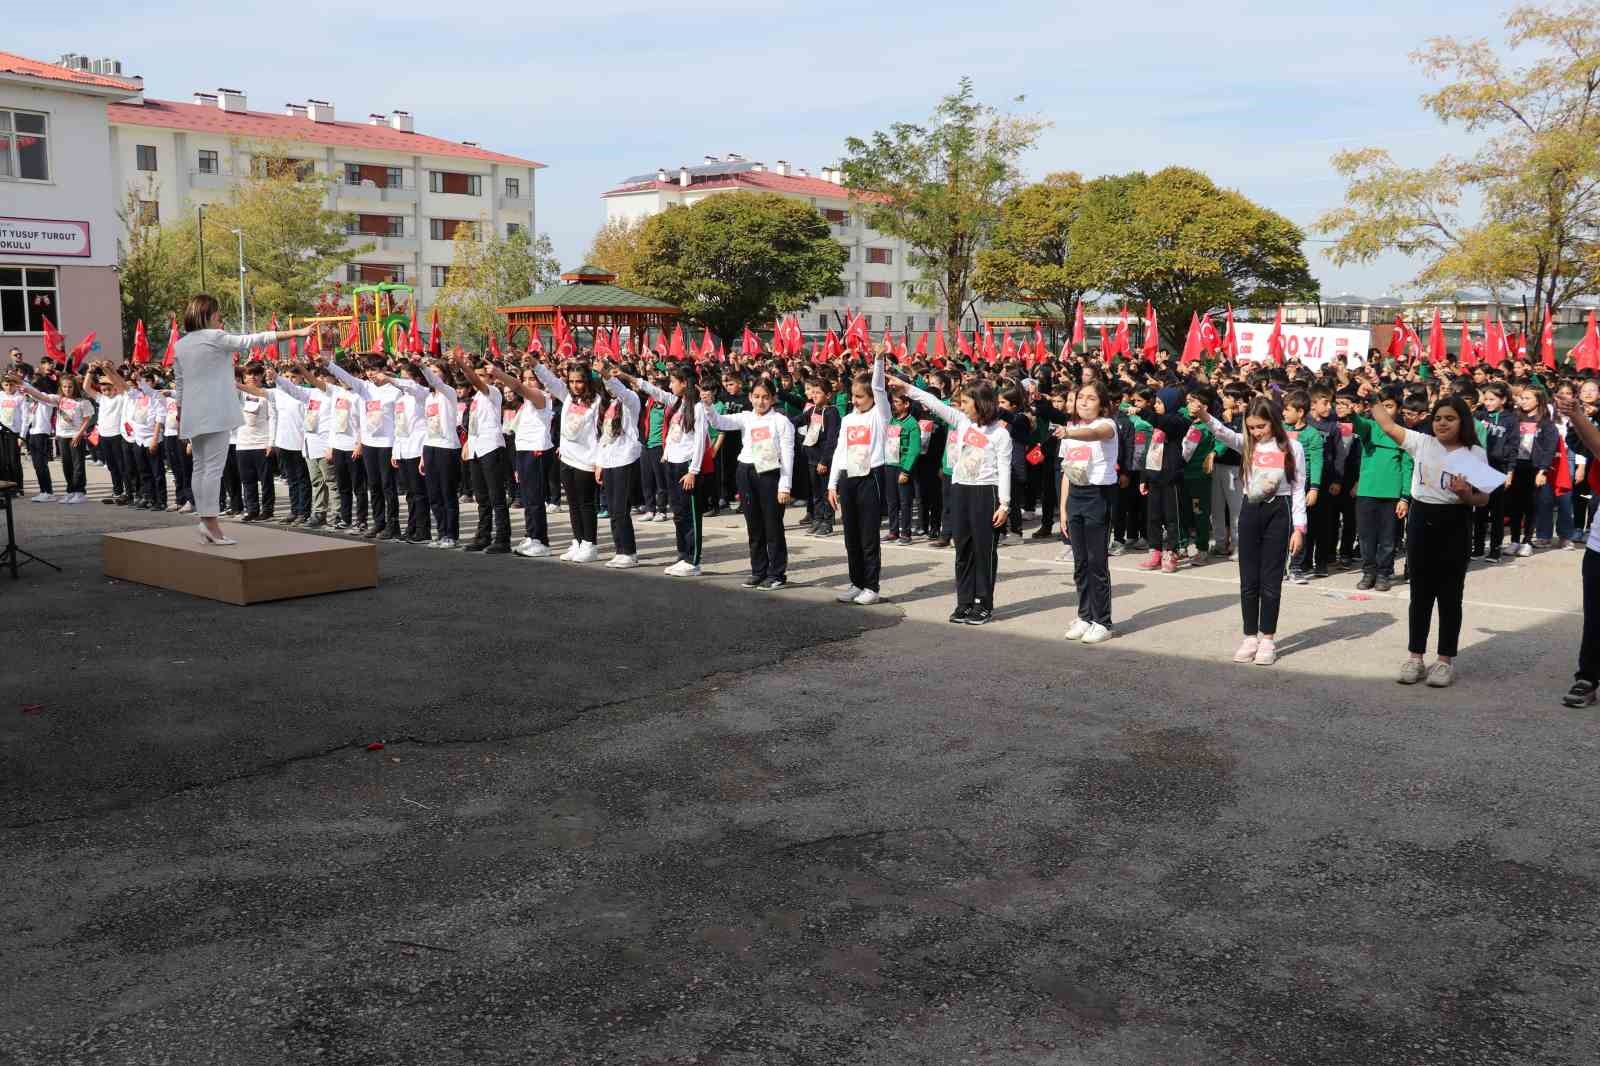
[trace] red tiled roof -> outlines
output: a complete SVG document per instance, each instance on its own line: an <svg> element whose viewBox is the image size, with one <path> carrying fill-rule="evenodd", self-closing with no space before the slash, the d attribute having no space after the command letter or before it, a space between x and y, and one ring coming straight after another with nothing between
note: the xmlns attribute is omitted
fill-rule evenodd
<svg viewBox="0 0 1600 1066"><path fill-rule="evenodd" d="M820 178L805 176L785 176L770 172L744 171L691 182L687 191L711 191L736 188L752 188L784 193L840 198L879 199L878 195L845 187ZM650 181L621 186L603 193L603 197L630 194L654 190L681 189L677 181L670 180L665 182Z"/></svg>
<svg viewBox="0 0 1600 1066"><path fill-rule="evenodd" d="M108 120L114 124L138 125L255 138L267 141L293 141L424 155L450 156L487 162L542 168L545 164L416 133L402 132L391 127L344 121L324 123L302 118L255 111L227 112L218 106L148 99L142 103L108 103Z"/></svg>
<svg viewBox="0 0 1600 1066"><path fill-rule="evenodd" d="M85 71L71 70L54 64L32 59L0 50L0 73L82 85L126 90L130 95L139 91L137 84L127 79L96 74Z"/></svg>

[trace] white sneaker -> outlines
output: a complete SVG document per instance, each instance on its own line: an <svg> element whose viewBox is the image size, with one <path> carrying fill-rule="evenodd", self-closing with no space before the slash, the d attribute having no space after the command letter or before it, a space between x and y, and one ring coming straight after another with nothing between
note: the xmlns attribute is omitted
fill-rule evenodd
<svg viewBox="0 0 1600 1066"><path fill-rule="evenodd" d="M582 541L574 540L570 543L569 547L559 558L564 561L572 561L582 547Z"/></svg>
<svg viewBox="0 0 1600 1066"><path fill-rule="evenodd" d="M701 567L685 561L681 561L666 570L667 576L680 577L698 577L701 573Z"/></svg>
<svg viewBox="0 0 1600 1066"><path fill-rule="evenodd" d="M522 554L523 549L529 547L533 542L531 537L525 537L512 547L512 551L517 554Z"/></svg>
<svg viewBox="0 0 1600 1066"><path fill-rule="evenodd" d="M555 513L558 509L557 505L552 502L547 502L546 507L547 513Z"/></svg>
<svg viewBox="0 0 1600 1066"><path fill-rule="evenodd" d="M439 540L439 548L442 550L450 550L458 547L458 543L455 539L446 537Z"/></svg>
<svg viewBox="0 0 1600 1066"><path fill-rule="evenodd" d="M580 542L579 549L570 561L581 564L594 562L598 560L598 550L595 544L588 542Z"/></svg>
<svg viewBox="0 0 1600 1066"><path fill-rule="evenodd" d="M1072 563L1074 560L1074 554L1070 543L1062 546L1055 557L1055 561L1059 563Z"/></svg>
<svg viewBox="0 0 1600 1066"><path fill-rule="evenodd" d="M1111 629L1099 623L1093 623L1082 638L1082 644L1097 644L1110 639L1113 635Z"/></svg>
<svg viewBox="0 0 1600 1066"><path fill-rule="evenodd" d="M668 512L658 512L654 520L656 523L665 523L674 521L673 515Z"/></svg>
<svg viewBox="0 0 1600 1066"><path fill-rule="evenodd" d="M880 596L876 591L868 589L863 589L850 601L857 605L868 606L875 604L880 601Z"/></svg>
<svg viewBox="0 0 1600 1066"><path fill-rule="evenodd" d="M1533 547L1531 543L1523 542L1517 547L1517 555L1520 557L1530 557L1533 553Z"/></svg>
<svg viewBox="0 0 1600 1066"><path fill-rule="evenodd" d="M427 548L436 550L441 547L441 542L440 538L434 537L429 540L426 545Z"/></svg>
<svg viewBox="0 0 1600 1066"><path fill-rule="evenodd" d="M619 569L627 569L639 566L637 556L625 554L616 554L604 565L608 568Z"/></svg>
<svg viewBox="0 0 1600 1066"><path fill-rule="evenodd" d="M521 542L512 549L513 553L525 558L543 557L549 555L549 548L542 543L525 537Z"/></svg>
<svg viewBox="0 0 1600 1066"><path fill-rule="evenodd" d="M862 590L853 585L848 585L836 595L837 602L853 602Z"/></svg>
<svg viewBox="0 0 1600 1066"><path fill-rule="evenodd" d="M32 498L32 502L41 502L39 503L55 502L57 497L52 493L41 492Z"/></svg>
<svg viewBox="0 0 1600 1066"><path fill-rule="evenodd" d="M1074 621L1072 625L1065 631L1064 637L1068 640L1080 640L1091 630L1091 623L1080 618Z"/></svg>

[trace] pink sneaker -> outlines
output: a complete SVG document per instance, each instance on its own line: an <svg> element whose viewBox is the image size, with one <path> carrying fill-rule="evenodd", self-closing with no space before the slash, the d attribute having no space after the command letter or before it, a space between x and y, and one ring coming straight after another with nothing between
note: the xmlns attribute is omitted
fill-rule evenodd
<svg viewBox="0 0 1600 1066"><path fill-rule="evenodd" d="M1253 660L1255 665L1264 666L1269 666L1274 664L1276 660L1276 654L1274 640L1267 638L1260 638Z"/></svg>
<svg viewBox="0 0 1600 1066"><path fill-rule="evenodd" d="M1175 573L1178 569L1178 560L1176 552L1169 551L1164 553L1160 564L1160 568L1163 573Z"/></svg>
<svg viewBox="0 0 1600 1066"><path fill-rule="evenodd" d="M1138 569L1148 571L1158 570L1162 567L1163 557L1161 550L1152 550L1149 556L1142 562L1138 564Z"/></svg>
<svg viewBox="0 0 1600 1066"><path fill-rule="evenodd" d="M1234 654L1233 661L1242 664L1255 662L1260 642L1256 636L1245 636Z"/></svg>

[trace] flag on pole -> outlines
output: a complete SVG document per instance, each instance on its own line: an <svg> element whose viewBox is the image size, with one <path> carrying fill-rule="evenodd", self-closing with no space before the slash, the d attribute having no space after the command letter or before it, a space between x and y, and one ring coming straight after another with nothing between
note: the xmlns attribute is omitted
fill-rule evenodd
<svg viewBox="0 0 1600 1066"><path fill-rule="evenodd" d="M179 332L175 314L170 319L168 340L166 350L161 364L164 368L174 366L176 344L179 337Z"/></svg>
<svg viewBox="0 0 1600 1066"><path fill-rule="evenodd" d="M276 364L279 360L279 351L278 344L275 340L266 353L270 361ZM276 312L271 317L268 327L268 332L276 332L278 327Z"/></svg>
<svg viewBox="0 0 1600 1066"><path fill-rule="evenodd" d="M1081 297L1077 302L1071 337L1071 343L1074 347L1081 348L1086 342L1085 323L1082 301Z"/></svg>
<svg viewBox="0 0 1600 1066"><path fill-rule="evenodd" d="M686 356L682 324L680 323L675 325L668 347L668 358L674 360L685 360Z"/></svg>
<svg viewBox="0 0 1600 1066"><path fill-rule="evenodd" d="M96 338L96 331L91 331L73 348L69 356L68 367L71 371L76 371L94 346Z"/></svg>
<svg viewBox="0 0 1600 1066"><path fill-rule="evenodd" d="M408 354L417 355L422 353L422 343L419 329L416 304L414 299L412 303L409 324L406 337L406 346Z"/></svg>
<svg viewBox="0 0 1600 1066"><path fill-rule="evenodd" d="M1461 328L1458 355L1458 360L1463 367L1469 367L1477 364L1479 360L1478 346L1471 340L1469 323L1463 322Z"/></svg>
<svg viewBox="0 0 1600 1066"><path fill-rule="evenodd" d="M442 336L439 324L438 311L436 307L431 311L430 322L430 330L427 347L428 355L436 357L442 357ZM536 331L530 329L530 351L537 340Z"/></svg>
<svg viewBox="0 0 1600 1066"><path fill-rule="evenodd" d="M1577 370L1591 370L1600 369L1600 331L1597 332L1596 313L1592 308L1588 315L1586 332L1580 343L1570 351L1569 357ZM1596 469L1600 469L1599 463Z"/></svg>
<svg viewBox="0 0 1600 1066"><path fill-rule="evenodd" d="M347 350L356 350L359 346L359 323L357 318L353 315L349 323L348 330L340 342L340 347Z"/></svg>
<svg viewBox="0 0 1600 1066"><path fill-rule="evenodd" d="M1440 312L1436 307L1430 330L1428 345L1429 362L1435 366L1444 363L1447 358L1446 345Z"/></svg>
<svg viewBox="0 0 1600 1066"><path fill-rule="evenodd" d="M1238 344L1233 311L1230 304L1227 309L1226 320L1226 334L1224 338L1222 350L1225 357L1238 361Z"/></svg>
<svg viewBox="0 0 1600 1066"><path fill-rule="evenodd" d="M1550 369L1556 369L1556 359L1553 335L1553 318L1547 307L1541 334L1540 345L1542 365Z"/></svg>
<svg viewBox="0 0 1600 1066"><path fill-rule="evenodd" d="M1285 348L1282 329L1283 325L1283 309L1281 304L1277 310L1273 327L1267 338L1267 347L1268 353L1277 366L1283 366L1285 361Z"/></svg>
<svg viewBox="0 0 1600 1066"><path fill-rule="evenodd" d="M956 341L958 353L962 356L970 363L975 361L975 353L973 347L968 341L965 335L964 331L957 331L956 336Z"/></svg>
<svg viewBox="0 0 1600 1066"><path fill-rule="evenodd" d="M151 357L145 326L141 318L136 324L131 361L137 365L147 364Z"/></svg>
<svg viewBox="0 0 1600 1066"><path fill-rule="evenodd" d="M1103 323L1099 325L1100 341L1100 345L1104 363L1107 368L1112 366L1115 353L1108 337L1105 325Z"/></svg>
<svg viewBox="0 0 1600 1066"><path fill-rule="evenodd" d="M1483 355L1485 361L1489 366L1497 368L1503 364L1506 358L1505 334L1498 320L1494 320L1488 323L1485 330L1485 338Z"/></svg>
<svg viewBox="0 0 1600 1066"><path fill-rule="evenodd" d="M741 353L746 356L760 355L762 350L759 338L746 326L743 331L741 339Z"/></svg>
<svg viewBox="0 0 1600 1066"><path fill-rule="evenodd" d="M1221 342L1214 325L1211 321L1208 313L1199 321L1199 338L1201 350L1208 356L1214 356L1219 349Z"/></svg>
<svg viewBox="0 0 1600 1066"><path fill-rule="evenodd" d="M1200 358L1202 351L1202 346L1198 316L1196 312L1191 313L1191 323L1187 333L1183 350L1180 359L1180 363L1186 365L1196 361Z"/></svg>
<svg viewBox="0 0 1600 1066"><path fill-rule="evenodd" d="M946 332L941 326L934 334L934 338L933 357L937 360L943 361L948 359L948 351L946 339Z"/></svg>
<svg viewBox="0 0 1600 1066"><path fill-rule="evenodd" d="M56 328L48 317L41 316L44 335L44 354L59 363L64 363L67 357L64 346L64 337Z"/></svg>
<svg viewBox="0 0 1600 1066"><path fill-rule="evenodd" d="M1117 353L1126 358L1131 358L1131 349L1127 310L1124 306L1120 311L1119 320L1113 340Z"/></svg>

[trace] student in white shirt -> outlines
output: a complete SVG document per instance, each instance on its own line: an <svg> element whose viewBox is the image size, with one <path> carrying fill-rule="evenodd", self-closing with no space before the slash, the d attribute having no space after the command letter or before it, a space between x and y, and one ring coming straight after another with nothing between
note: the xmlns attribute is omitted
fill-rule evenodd
<svg viewBox="0 0 1600 1066"><path fill-rule="evenodd" d="M97 404L96 422L100 452L112 481L112 492L100 502L105 505L129 505L132 501L132 491L137 482L137 476L129 469L122 439L122 411L124 400L122 393L97 361L91 365L89 373L84 376L85 391Z"/></svg>
<svg viewBox="0 0 1600 1066"><path fill-rule="evenodd" d="M851 409L842 420L829 474L828 495L830 505L842 515L850 583L837 596L838 601L869 605L879 601L881 546L880 520L885 506L879 470L886 462L886 438L892 410L884 384L883 354L879 351L870 374L858 374L851 387Z"/></svg>
<svg viewBox="0 0 1600 1066"><path fill-rule="evenodd" d="M58 502L64 504L87 503L83 437L92 421L93 404L82 396L80 381L68 371L61 375L56 396L43 393L24 382L20 393L36 403L54 409L55 441L60 455L66 491L58 496Z"/></svg>
<svg viewBox="0 0 1600 1066"><path fill-rule="evenodd" d="M321 425L327 434L338 501L338 517L333 526L335 530L354 536L368 532L368 501L366 493L367 482L362 459L359 422L361 401L355 394L342 386L329 368L330 358L326 352L316 357L329 403Z"/></svg>
<svg viewBox="0 0 1600 1066"><path fill-rule="evenodd" d="M419 472L423 478L438 541L428 546L451 550L458 547L460 492L462 478L459 403L455 386L444 379L444 368L432 363L424 363L422 367L424 378L432 390L423 408L427 429Z"/></svg>
<svg viewBox="0 0 1600 1066"><path fill-rule="evenodd" d="M21 483L21 449L25 442L23 438L23 406L27 399L22 389L23 380L21 367L12 367L0 375L0 425L6 432L0 434L0 447L5 447L11 453L0 460L0 469L14 470L18 476L19 491Z"/></svg>
<svg viewBox="0 0 1600 1066"><path fill-rule="evenodd" d="M984 625L991 621L998 564L997 530L1005 529L1010 511L1012 441L1009 424L1002 420L995 391L988 382L980 381L963 388L959 396L960 411L904 381L895 380L895 385L950 427L946 448L951 461L950 528L956 552L957 607L948 620L955 624Z"/></svg>
<svg viewBox="0 0 1600 1066"><path fill-rule="evenodd" d="M1078 598L1078 619L1066 630L1065 638L1093 645L1109 639L1112 634L1111 589L1108 559L1111 529L1116 516L1118 484L1118 435L1112 416L1117 408L1108 399L1104 385L1097 380L1081 384L1073 401L1077 423L1056 428L1055 436L1061 438L1060 451L1062 477L1059 501L1061 525L1073 547L1074 581Z"/></svg>
<svg viewBox="0 0 1600 1066"><path fill-rule="evenodd" d="M422 471L422 456L427 443L428 427L425 414L427 401L433 396L419 362L401 363L398 374L390 379L403 393L395 407L395 442L391 465L396 467L405 492L407 517L402 537L408 543L434 545L437 541L431 534L431 523L425 477Z"/></svg>
<svg viewBox="0 0 1600 1066"><path fill-rule="evenodd" d="M283 471L289 495L289 513L282 521L285 525L305 524L310 515L310 479L302 452L305 446L304 405L290 390L275 387L280 380L294 388L299 386L287 379L300 376L300 367L287 365L272 373L264 372L262 375L247 373L239 388L249 395L259 399L271 408L273 432L272 452L277 457L279 468ZM265 380L265 373L271 373L271 381Z"/></svg>
<svg viewBox="0 0 1600 1066"><path fill-rule="evenodd" d="M605 494L614 555L605 565L610 568L624 569L638 566L637 546L631 509L639 484L638 462L643 450L639 437L640 399L617 378L614 364L606 363L601 366L603 385L609 396L603 399L597 422L598 437L595 461L595 475L600 488Z"/></svg>
<svg viewBox="0 0 1600 1066"><path fill-rule="evenodd" d="M490 362L485 369L495 382L519 396L524 400L513 418L514 470L520 504L523 509L525 536L512 550L514 554L532 559L550 555L546 501L547 469L554 446L552 435L553 400L540 386L534 370L525 369L519 382Z"/></svg>
<svg viewBox="0 0 1600 1066"><path fill-rule="evenodd" d="M177 397L169 391L164 394L164 407L161 437L162 453L167 467L172 471L174 484L174 499L168 510L188 514L194 511L194 498L192 486L192 475L193 461L187 444L179 437L180 409Z"/></svg>
<svg viewBox="0 0 1600 1066"><path fill-rule="evenodd" d="M333 361L328 364L329 369L342 385L360 400L360 438L362 457L370 499L372 522L367 537L378 540L399 539L397 470L391 462L395 439L395 410L402 392L389 378L383 356L367 356L362 363L364 378L354 377Z"/></svg>
<svg viewBox="0 0 1600 1066"><path fill-rule="evenodd" d="M692 368L680 363L669 371L670 393L644 380L619 372L621 380L667 406L663 424L664 443L662 460L666 473L675 526L677 561L665 570L666 576L695 577L700 575L703 523L703 502L713 484L710 476L713 469L700 391Z"/></svg>
<svg viewBox="0 0 1600 1066"><path fill-rule="evenodd" d="M599 444L599 419L606 406L589 365L581 361L573 361L565 368L565 382L541 363L535 363L535 371L545 390L561 403L559 427L560 439L559 452L561 487L566 499L573 536L572 546L561 557L564 561L591 562L598 558L597 537L598 520L597 509L598 482L596 478Z"/></svg>
<svg viewBox="0 0 1600 1066"><path fill-rule="evenodd" d="M243 422L238 428L235 455L241 481L245 511L242 521L249 523L269 520L275 511L275 484L268 461L275 448L276 426L276 407L264 391L265 371L260 363L250 363L242 370L242 380L252 391L241 391L240 400Z"/></svg>
<svg viewBox="0 0 1600 1066"><path fill-rule="evenodd" d="M713 429L740 433L736 486L746 524L752 572L742 585L770 592L786 588L787 550L782 508L790 502L794 461L794 426L788 417L773 407L778 393L773 382L763 377L749 391L752 411L723 415L702 404L702 415Z"/></svg>
<svg viewBox="0 0 1600 1066"><path fill-rule="evenodd" d="M463 546L465 551L489 554L510 554L509 510L505 488L506 466L502 422L502 395L499 389L480 375L464 351L456 351L455 362L470 386L471 404L468 419L468 434L463 460L471 463L475 499L478 509L478 525L474 539Z"/></svg>
<svg viewBox="0 0 1600 1066"><path fill-rule="evenodd" d="M1414 459L1407 523L1407 575L1410 595L1408 657L1397 680L1404 685L1424 680L1431 687L1446 687L1452 683L1463 615L1464 584L1472 545L1474 507L1488 506L1488 494L1477 490L1463 477L1445 469L1457 452L1488 468L1487 453L1477 445L1477 425L1464 399L1451 395L1437 400L1431 413L1432 436L1398 426L1385 404L1372 405L1372 417L1380 429ZM1435 602L1438 608L1440 628L1435 665L1425 668L1424 659Z"/></svg>
<svg viewBox="0 0 1600 1066"><path fill-rule="evenodd" d="M43 395L29 386L23 395L22 406L23 437L31 459L40 492L31 499L35 502L55 502L57 498L54 492L50 469L50 461L53 456L54 442L54 407L35 398Z"/></svg>
<svg viewBox="0 0 1600 1066"><path fill-rule="evenodd" d="M1301 549L1307 523L1305 498L1306 460L1301 444L1285 430L1282 413L1275 401L1258 396L1246 407L1243 435L1208 414L1207 423L1215 439L1241 455L1240 478L1244 489L1235 548L1240 572L1243 637L1232 661L1267 666L1276 662L1275 636L1280 609L1282 583L1288 558Z"/></svg>
<svg viewBox="0 0 1600 1066"><path fill-rule="evenodd" d="M305 516L304 524L307 529L326 526L329 503L329 485L334 479L327 427L331 419L331 397L327 388L333 377L321 366L314 363L306 368L292 363L280 369L273 378L274 401L283 411L291 406L298 411L302 454L306 467Z"/></svg>

